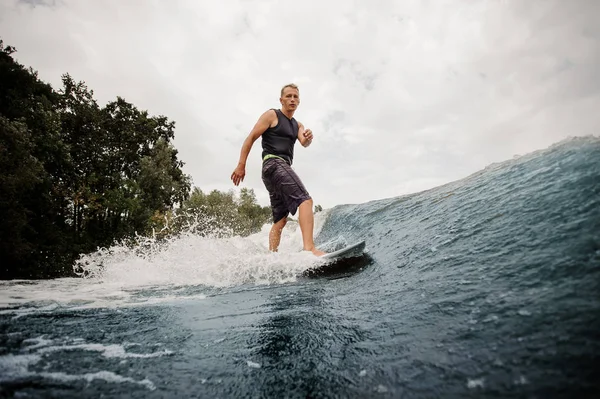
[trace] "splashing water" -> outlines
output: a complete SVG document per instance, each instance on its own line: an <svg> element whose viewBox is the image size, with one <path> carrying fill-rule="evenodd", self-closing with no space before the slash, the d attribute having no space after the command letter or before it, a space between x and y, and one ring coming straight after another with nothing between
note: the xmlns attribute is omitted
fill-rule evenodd
<svg viewBox="0 0 600 399"><path fill-rule="evenodd" d="M13 308L21 303L29 303L34 299L37 311L51 312L62 306L78 309L159 303L176 299L205 297L201 292L208 289L252 285L280 284L295 281L302 272L325 263L307 251L302 251L302 236L297 222L289 221L283 233L279 250L276 254L268 251L268 235L271 225L264 225L261 231L248 237L238 237L220 238L218 234L197 235L189 231L160 240L152 237L139 237L136 245L122 243L82 256L74 266L75 273L84 278L68 278L34 282L26 281L14 281L3 288L3 294L0 298L0 306L13 309L0 310L0 314L7 313L28 314L34 311L30 308L18 310ZM327 216L327 211L315 214L315 233L318 234ZM30 294L25 298L20 293L26 288ZM193 292L184 287L194 287Z"/></svg>
<svg viewBox="0 0 600 399"><path fill-rule="evenodd" d="M276 254L268 251L268 235L271 225L265 225L260 232L247 237L218 238L216 234L201 236L187 231L160 241L154 238L142 238L137 246L118 245L83 256L76 262L75 269L76 273L86 278L98 279L108 283L115 282L131 287L154 285L193 285L211 287L223 287L247 284L270 284L294 281L301 272L322 263L308 251L302 251L302 237L297 222L291 221L284 230L279 250ZM318 233L326 217L326 212L321 212L315 216L315 232Z"/></svg>

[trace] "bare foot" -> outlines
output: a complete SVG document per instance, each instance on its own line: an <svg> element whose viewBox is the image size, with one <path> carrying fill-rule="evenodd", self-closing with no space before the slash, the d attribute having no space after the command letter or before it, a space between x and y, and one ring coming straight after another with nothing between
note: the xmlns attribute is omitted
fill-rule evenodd
<svg viewBox="0 0 600 399"><path fill-rule="evenodd" d="M305 248L304 247L303 251L310 251L316 256L321 256L326 254L326 252L321 251L317 249L317 248L313 246L313 247L309 249Z"/></svg>
<svg viewBox="0 0 600 399"><path fill-rule="evenodd" d="M326 254L326 253L315 248L313 250L312 248L312 253L317 256L321 256Z"/></svg>

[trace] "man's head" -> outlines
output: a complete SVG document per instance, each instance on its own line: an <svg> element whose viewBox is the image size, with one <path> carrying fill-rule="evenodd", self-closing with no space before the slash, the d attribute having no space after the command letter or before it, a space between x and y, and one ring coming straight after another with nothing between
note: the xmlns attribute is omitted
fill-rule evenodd
<svg viewBox="0 0 600 399"><path fill-rule="evenodd" d="M300 102L298 86L292 83L282 86L281 93L280 102L284 109L292 112L296 110Z"/></svg>

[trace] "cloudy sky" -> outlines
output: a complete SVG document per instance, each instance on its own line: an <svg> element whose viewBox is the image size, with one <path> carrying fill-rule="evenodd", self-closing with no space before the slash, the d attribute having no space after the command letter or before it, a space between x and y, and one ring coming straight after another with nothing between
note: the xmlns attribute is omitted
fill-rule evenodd
<svg viewBox="0 0 600 399"><path fill-rule="evenodd" d="M570 136L599 135L600 120L600 0L384 1L165 0L0 0L0 36L6 45L15 45L18 61L37 70L41 79L59 89L61 74L66 72L89 85L101 105L120 96L155 115L162 114L177 122L175 144L195 185L204 191L232 189L230 176L237 163L242 142L262 112L279 105L279 91L282 85L292 81L300 86L301 106L294 117L314 131L315 140L308 150L296 145L294 166L316 202L326 208L345 203L359 203L423 190L465 177L489 164L541 149ZM243 185L254 189L261 204L268 205L268 196L260 177L260 140L251 152Z"/></svg>

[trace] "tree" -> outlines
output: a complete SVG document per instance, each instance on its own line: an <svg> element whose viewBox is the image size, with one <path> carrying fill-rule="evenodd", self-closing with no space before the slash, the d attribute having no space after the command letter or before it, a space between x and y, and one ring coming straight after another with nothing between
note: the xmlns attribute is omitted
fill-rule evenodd
<svg viewBox="0 0 600 399"><path fill-rule="evenodd" d="M156 215L169 214L189 196L190 178L182 172L183 163L177 158L177 151L172 144L175 124L163 116L151 116L119 97L101 109L84 82L77 82L68 74L63 75L61 89L57 92L49 85L39 80L36 72L21 65L11 58L16 49L0 42L0 206L0 247L3 251L5 268L0 268L0 278L34 278L72 275L72 263L79 255L138 233L151 231Z"/></svg>
<svg viewBox="0 0 600 399"><path fill-rule="evenodd" d="M0 241L7 243L8 269L2 269L1 278L44 276L48 277L60 274L62 256L61 249L64 245L62 230L64 226L63 214L65 200L61 195L64 185L62 175L69 161L67 145L61 140L59 119L54 109L58 101L58 96L49 85L39 81L35 72L15 62L11 55L17 50L10 46L5 47L0 39L0 115L2 119L2 135L0 143L4 153L0 179L7 183L2 196L4 201L0 218L15 221L15 225L0 232ZM23 185L15 191L10 188L10 182ZM27 223L16 222L14 217L22 221L25 214Z"/></svg>
<svg viewBox="0 0 600 399"><path fill-rule="evenodd" d="M270 207L262 207L257 203L256 196L253 189L242 188L240 194L238 211L240 216L238 229L238 233L242 235L247 235L258 232L264 224L268 222L271 216L271 212Z"/></svg>
<svg viewBox="0 0 600 399"><path fill-rule="evenodd" d="M185 232L222 237L227 237L235 235L246 236L260 231L263 225L269 221L271 213L269 207L262 207L257 204L255 194L252 189L243 188L238 198L232 190L225 192L213 190L206 195L199 187L194 187L189 197L182 204L180 209L172 213L157 213L153 219L153 226L154 232L160 231L162 237L166 234L176 234Z"/></svg>
<svg viewBox="0 0 600 399"><path fill-rule="evenodd" d="M0 115L0 169L2 173L0 178L0 251L3 257L3 265L10 269L3 269L1 274L9 276L15 272L11 268L27 266L25 260L29 259L34 246L24 236L28 234L31 211L25 205L26 199L35 193L35 188L43 179L44 169L39 160L33 156L33 142L25 124L18 122L12 122Z"/></svg>

